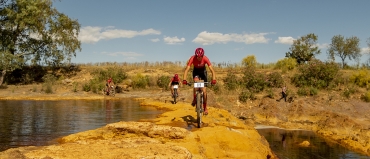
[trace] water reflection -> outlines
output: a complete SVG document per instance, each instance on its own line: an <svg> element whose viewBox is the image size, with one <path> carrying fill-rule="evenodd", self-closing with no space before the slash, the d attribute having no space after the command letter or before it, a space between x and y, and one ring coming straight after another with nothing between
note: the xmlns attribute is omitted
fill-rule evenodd
<svg viewBox="0 0 370 159"><path fill-rule="evenodd" d="M53 140L59 137L104 126L107 124L122 121L136 121L142 119L150 119L155 117L162 112L162 111L149 107L140 107L138 102L130 99L126 99L122 100L92 100L79 100L57 101L22 101L0 100L0 152L12 147L27 146L31 145L40 146L49 144L54 142Z"/></svg>
<svg viewBox="0 0 370 159"><path fill-rule="evenodd" d="M257 127L257 131L263 136L264 136L269 143L271 148L277 156L281 159L370 159L370 157L351 151L335 143L327 141L320 137L315 135L312 131L296 130L288 130L276 128L265 128Z"/></svg>

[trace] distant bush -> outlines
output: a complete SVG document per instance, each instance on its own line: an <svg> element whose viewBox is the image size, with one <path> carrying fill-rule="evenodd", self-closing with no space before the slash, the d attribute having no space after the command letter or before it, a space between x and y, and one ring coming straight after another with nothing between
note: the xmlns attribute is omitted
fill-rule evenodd
<svg viewBox="0 0 370 159"><path fill-rule="evenodd" d="M264 90L266 86L266 79L264 75L264 74L256 72L254 68L252 67L245 67L243 73L244 74L243 78L242 82L243 81L244 88L245 88L251 91L251 92L258 93Z"/></svg>
<svg viewBox="0 0 370 159"><path fill-rule="evenodd" d="M268 83L266 83L268 87L270 87L279 88L283 86L284 82L284 81L280 73L278 72L272 72L274 73L269 73L271 74L267 75L267 80L266 82Z"/></svg>
<svg viewBox="0 0 370 159"><path fill-rule="evenodd" d="M252 92L248 90L244 90L246 91L242 91L239 95L239 99L241 102L245 102L249 99L254 100L255 98L255 94Z"/></svg>
<svg viewBox="0 0 370 159"><path fill-rule="evenodd" d="M163 89L167 90L169 89L168 85L171 79L171 77L162 75L163 76L160 76L157 80L157 85L161 88L165 88Z"/></svg>
<svg viewBox="0 0 370 159"><path fill-rule="evenodd" d="M220 84L217 84L210 87L211 91L212 90L217 94L222 92L222 88L221 88Z"/></svg>
<svg viewBox="0 0 370 159"><path fill-rule="evenodd" d="M92 91L94 93L100 93L101 89L102 91L104 87L105 89L105 81L104 83L102 82L97 78L94 78L88 81L88 82L83 84L82 86L82 90L86 92Z"/></svg>
<svg viewBox="0 0 370 159"><path fill-rule="evenodd" d="M362 99L366 102L370 102L370 91L366 92L362 97Z"/></svg>
<svg viewBox="0 0 370 159"><path fill-rule="evenodd" d="M149 86L149 76L145 75L147 76L143 76L142 74L138 74L134 77L133 78L132 82L132 86L135 90L135 88L147 88L145 87Z"/></svg>
<svg viewBox="0 0 370 159"><path fill-rule="evenodd" d="M42 79L44 82L42 90L46 92L44 93L53 93L53 86L57 80L57 79L54 75L50 74L46 74L46 75L42 77Z"/></svg>
<svg viewBox="0 0 370 159"><path fill-rule="evenodd" d="M297 87L301 87L310 86L320 89L327 88L332 83L334 79L339 77L340 76L339 71L339 67L337 64L333 63L325 63L318 60L314 60L310 61L306 64L299 65L298 68L299 73L295 74L291 79L292 83Z"/></svg>
<svg viewBox="0 0 370 159"><path fill-rule="evenodd" d="M369 87L370 85L370 71L369 71L366 69L362 69L358 71L351 75L350 80L353 83L361 87Z"/></svg>
<svg viewBox="0 0 370 159"><path fill-rule="evenodd" d="M236 76L236 72L231 70L230 69L227 73L226 77L223 80L225 84L224 85L226 89L230 91L235 90L239 87L240 87L241 83L239 78Z"/></svg>
<svg viewBox="0 0 370 159"><path fill-rule="evenodd" d="M343 95L343 96L347 98L351 98L349 97L356 92L357 92L357 90L356 86L352 85L347 86L344 90Z"/></svg>
<svg viewBox="0 0 370 159"><path fill-rule="evenodd" d="M72 83L73 87L72 91L74 92L78 92L77 86L78 88L78 82L74 82Z"/></svg>
<svg viewBox="0 0 370 159"><path fill-rule="evenodd" d="M256 68L257 62L257 61L254 55L248 55L248 56L242 59L242 65L246 67L251 67Z"/></svg>
<svg viewBox="0 0 370 159"><path fill-rule="evenodd" d="M272 99L273 99L275 95L273 90L270 88L266 90L267 93L267 97L271 98Z"/></svg>
<svg viewBox="0 0 370 159"><path fill-rule="evenodd" d="M86 92L89 92L91 89L91 87L89 83L86 83L82 85L82 90Z"/></svg>
<svg viewBox="0 0 370 159"><path fill-rule="evenodd" d="M310 87L309 91L311 96L317 95L318 93L318 89L313 87Z"/></svg>
<svg viewBox="0 0 370 159"><path fill-rule="evenodd" d="M99 81L104 82L110 77L112 78L114 83L116 84L120 83L124 80L128 78L128 74L121 68L114 67L110 67L106 69L99 68L92 71L92 75L94 75L94 78L98 80Z"/></svg>
<svg viewBox="0 0 370 159"><path fill-rule="evenodd" d="M305 87L301 87L299 88L298 89L297 94L300 96L305 96L309 95L309 92L307 88Z"/></svg>
<svg viewBox="0 0 370 159"><path fill-rule="evenodd" d="M285 59L278 60L274 68L275 69L288 70L292 70L297 67L297 62L295 58L283 58Z"/></svg>

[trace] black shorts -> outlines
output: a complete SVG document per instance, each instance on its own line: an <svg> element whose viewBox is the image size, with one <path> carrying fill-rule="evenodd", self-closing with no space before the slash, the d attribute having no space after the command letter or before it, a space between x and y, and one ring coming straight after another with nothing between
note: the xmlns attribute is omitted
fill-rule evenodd
<svg viewBox="0 0 370 159"><path fill-rule="evenodd" d="M179 85L179 82L171 82L172 87L174 85Z"/></svg>
<svg viewBox="0 0 370 159"><path fill-rule="evenodd" d="M193 73L193 80L195 76L197 76L201 79L199 80L204 80L202 81L207 82L207 72L205 68L200 69L194 68Z"/></svg>

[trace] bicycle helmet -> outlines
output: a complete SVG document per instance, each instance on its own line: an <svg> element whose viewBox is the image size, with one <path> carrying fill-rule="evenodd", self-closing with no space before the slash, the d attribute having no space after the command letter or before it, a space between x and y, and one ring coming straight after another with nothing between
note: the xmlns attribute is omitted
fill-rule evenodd
<svg viewBox="0 0 370 159"><path fill-rule="evenodd" d="M204 56L204 49L202 48L197 48L195 51L195 55L198 57L200 57Z"/></svg>
<svg viewBox="0 0 370 159"><path fill-rule="evenodd" d="M178 74L175 74L174 77L176 79L178 79Z"/></svg>

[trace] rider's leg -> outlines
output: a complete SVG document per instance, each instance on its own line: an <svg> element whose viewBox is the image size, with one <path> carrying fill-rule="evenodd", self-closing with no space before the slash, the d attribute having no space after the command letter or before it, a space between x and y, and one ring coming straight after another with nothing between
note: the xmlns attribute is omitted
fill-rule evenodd
<svg viewBox="0 0 370 159"><path fill-rule="evenodd" d="M172 85L170 86L171 88L170 87L171 91L171 95L173 96L174 94L174 90Z"/></svg>

